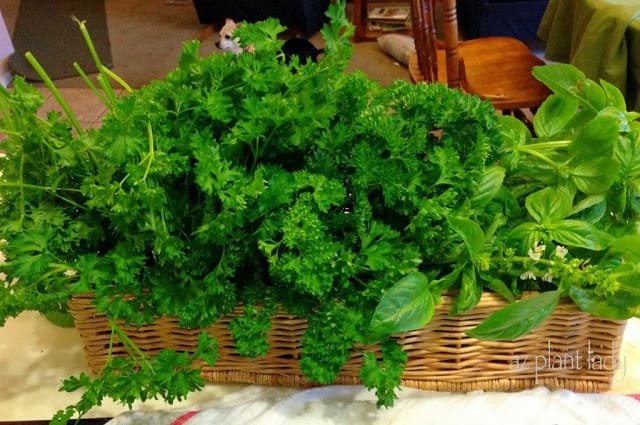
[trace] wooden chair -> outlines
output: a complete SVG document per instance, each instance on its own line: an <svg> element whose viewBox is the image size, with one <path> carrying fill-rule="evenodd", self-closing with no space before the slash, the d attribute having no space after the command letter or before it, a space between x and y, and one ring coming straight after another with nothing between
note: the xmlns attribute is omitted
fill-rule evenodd
<svg viewBox="0 0 640 425"><path fill-rule="evenodd" d="M542 60L533 54L525 44L518 39L507 37L486 37L459 42L455 0L441 0L443 20L443 42L437 39L436 34L434 13L434 0L411 0L412 21L416 50L416 54L410 57L408 66L410 75L414 82L441 82L491 101L496 109L507 111L536 108L545 100L550 93L548 89L531 75L532 67L545 64Z"/></svg>

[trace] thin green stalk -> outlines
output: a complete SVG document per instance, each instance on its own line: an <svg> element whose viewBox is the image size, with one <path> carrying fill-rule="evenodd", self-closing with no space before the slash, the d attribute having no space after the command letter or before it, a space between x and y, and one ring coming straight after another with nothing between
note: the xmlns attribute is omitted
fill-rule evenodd
<svg viewBox="0 0 640 425"><path fill-rule="evenodd" d="M119 84L131 93L132 89L121 78L107 68L101 61L84 21L79 20L75 15L73 18L78 25L82 35L93 59L99 74L97 78L108 98L113 102L115 101L115 95L109 81L109 77L113 78Z"/></svg>
<svg viewBox="0 0 640 425"><path fill-rule="evenodd" d="M22 222L26 214L25 205L24 180L24 159L25 155L23 151L21 157L19 175L19 180L21 185L20 188L20 227L22 226Z"/></svg>
<svg viewBox="0 0 640 425"><path fill-rule="evenodd" d="M96 96L107 108L111 109L111 105L107 99L101 94L99 89L93 83L78 63L74 62L73 64L74 68L86 84L92 91Z"/></svg>
<svg viewBox="0 0 640 425"><path fill-rule="evenodd" d="M147 122L148 139L148 143L149 151L146 157L147 161L147 165L143 176L137 183L146 182L146 180L150 171L151 166L155 158L154 149L154 141L152 128L150 122Z"/></svg>
<svg viewBox="0 0 640 425"><path fill-rule="evenodd" d="M77 132L82 135L84 132L77 119L70 107L39 62L36 59L31 52L26 52L25 56L27 60L52 93L56 100L58 102L69 119Z"/></svg>
<svg viewBox="0 0 640 425"><path fill-rule="evenodd" d="M100 74L96 77L98 82L109 99L110 103L115 103L117 99L116 95L108 81L108 79L104 74Z"/></svg>
<svg viewBox="0 0 640 425"><path fill-rule="evenodd" d="M147 357L133 341L120 329L112 318L108 317L109 323L113 331L115 331L123 344L129 353L133 356L133 353L129 350L133 350L138 356L149 368L153 373L153 367L151 363L147 359Z"/></svg>
<svg viewBox="0 0 640 425"><path fill-rule="evenodd" d="M537 158L551 166L556 169L560 169L557 163L545 155L533 149L529 149L528 147L524 146L518 146L515 150L529 154Z"/></svg>
<svg viewBox="0 0 640 425"><path fill-rule="evenodd" d="M104 370L111 359L113 354L113 346L115 342L115 340L116 332L112 330L109 343L107 355L107 360L104 365L103 364L102 370Z"/></svg>
<svg viewBox="0 0 640 425"><path fill-rule="evenodd" d="M114 72L108 68L103 65L101 65L101 72L102 72L113 79L115 81L123 88L129 93L133 93L133 89L119 76Z"/></svg>
<svg viewBox="0 0 640 425"><path fill-rule="evenodd" d="M541 142L533 144L527 145L527 147L535 148L537 150L544 150L562 148L567 147L573 142L570 140L563 140L561 141L555 141Z"/></svg>
<svg viewBox="0 0 640 425"><path fill-rule="evenodd" d="M8 135L19 136L20 134L20 133L15 131L3 129L4 128L0 128L0 133L3 133ZM2 112L1 110L0 112Z"/></svg>
<svg viewBox="0 0 640 425"><path fill-rule="evenodd" d="M77 208L82 210L86 210L86 206L84 206L71 199L61 195L56 192L60 191L64 191L81 193L81 190L77 189L69 188L55 188L48 186L42 186L30 184L22 182L14 183L16 182L0 182L0 187L13 187L20 188L21 197L25 196L24 195L24 189L28 189L45 191L52 192L53 196L72 205Z"/></svg>
<svg viewBox="0 0 640 425"><path fill-rule="evenodd" d="M94 44L89 34L84 21L79 20L76 16L72 16L72 19L78 24L79 28L87 46L94 61L99 71L102 64Z"/></svg>
<svg viewBox="0 0 640 425"><path fill-rule="evenodd" d="M81 193L81 189L69 188L55 188L51 186L44 186L25 183L21 180L18 182L0 182L0 187L14 187L26 189L32 189L46 191L65 191ZM22 163L21 165L21 172L22 170Z"/></svg>

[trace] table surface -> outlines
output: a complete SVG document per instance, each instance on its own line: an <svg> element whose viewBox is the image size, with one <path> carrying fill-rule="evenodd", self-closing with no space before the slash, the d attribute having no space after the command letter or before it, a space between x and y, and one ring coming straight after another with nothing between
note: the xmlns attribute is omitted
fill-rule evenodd
<svg viewBox="0 0 640 425"><path fill-rule="evenodd" d="M640 110L640 18L640 0L550 0L538 30L538 35L545 44L545 57L552 61L571 63L583 71L588 77L597 81L601 78L617 86L627 98L629 109Z"/></svg>
<svg viewBox="0 0 640 425"><path fill-rule="evenodd" d="M75 328L61 328L51 324L37 313L26 312L14 319L9 319L4 327L0 328L0 410L0 421L13 421L31 419L49 419L58 410L76 402L81 395L78 393L65 393L57 391L63 379L84 372L89 372L82 350L82 345L78 332ZM614 377L611 393L622 394L640 394L640 319L633 319L628 322L621 349L619 370ZM147 410L172 409L212 403L219 399L247 389L248 385L207 385L202 391L192 394L183 402L169 406L157 400L134 404L134 409ZM108 400L103 405L91 411L86 417L112 417L129 410ZM271 394L278 394L292 389L269 389Z"/></svg>

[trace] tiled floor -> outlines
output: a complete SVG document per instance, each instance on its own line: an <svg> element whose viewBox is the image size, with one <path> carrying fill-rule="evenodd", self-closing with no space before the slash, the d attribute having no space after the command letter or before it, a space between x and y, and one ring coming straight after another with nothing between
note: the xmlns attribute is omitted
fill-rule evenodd
<svg viewBox="0 0 640 425"><path fill-rule="evenodd" d="M77 118L84 128L92 127L100 123L101 118L106 111L106 107L100 101L89 89L73 88L61 88L60 91L63 97L69 104ZM49 89L41 89L42 92L45 97L45 103L42 108L42 112L52 110L62 111L62 109Z"/></svg>
<svg viewBox="0 0 640 425"><path fill-rule="evenodd" d="M59 91L74 113L81 126L86 129L99 126L107 108L91 90L87 88L60 88ZM38 87L46 100L39 113L43 116L50 111L63 111L61 106L48 88L42 86Z"/></svg>

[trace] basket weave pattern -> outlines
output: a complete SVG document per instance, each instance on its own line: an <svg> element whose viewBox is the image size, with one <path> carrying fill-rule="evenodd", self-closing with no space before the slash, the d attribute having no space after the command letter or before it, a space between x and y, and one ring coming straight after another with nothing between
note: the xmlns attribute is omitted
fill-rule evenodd
<svg viewBox="0 0 640 425"><path fill-rule="evenodd" d="M530 334L513 341L480 341L466 336L464 332L476 326L490 314L505 305L504 299L487 292L473 311L453 318L447 314L454 299L444 295L431 322L422 329L396 336L409 356L401 385L427 390L464 392L473 390L516 391L541 385L553 389L562 388L580 392L599 392L608 390L620 364L619 351L626 322L602 319L583 312L569 302L561 303L550 318ZM204 365L202 375L210 383L246 383L298 387L313 386L304 378L298 364L301 354L301 338L306 326L305 320L282 313L272 318L273 327L268 334L270 349L266 356L249 359L236 354L227 324L237 312L220 320L207 330L219 343L219 358L214 368ZM111 329L104 315L97 314L90 295L74 297L70 303L70 309L84 345L84 350L91 370L96 374L106 361ZM164 348L193 352L201 329L185 329L177 327L177 318L160 317L153 324L126 329L127 336L145 353L153 354ZM335 384L362 384L358 377L363 354L354 351ZM113 356L127 353L117 342L112 349Z"/></svg>

